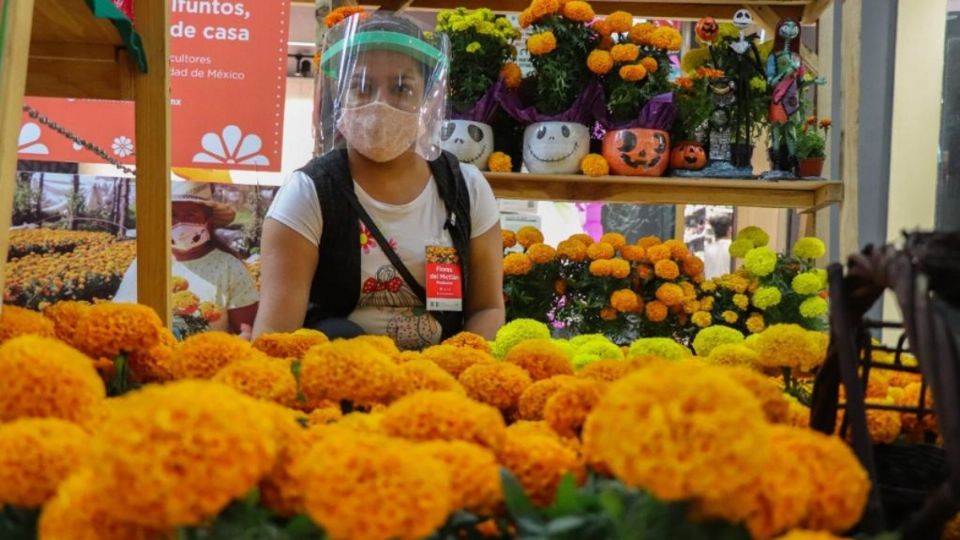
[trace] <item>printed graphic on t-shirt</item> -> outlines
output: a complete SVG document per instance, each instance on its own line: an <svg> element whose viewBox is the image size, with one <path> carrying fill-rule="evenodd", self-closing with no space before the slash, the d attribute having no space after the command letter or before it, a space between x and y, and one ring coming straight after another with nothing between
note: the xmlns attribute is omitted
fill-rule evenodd
<svg viewBox="0 0 960 540"><path fill-rule="evenodd" d="M420 302L416 295L409 287L402 277L392 265L385 265L378 269L375 276L367 278L363 284L358 305L362 307L394 307L415 306Z"/></svg>
<svg viewBox="0 0 960 540"><path fill-rule="evenodd" d="M363 253L369 255L372 249L379 247L377 242L373 235L362 221L360 223L360 245L363 250ZM397 247L397 242L393 239L388 239L388 242L391 248L396 249Z"/></svg>
<svg viewBox="0 0 960 540"><path fill-rule="evenodd" d="M407 350L419 350L439 342L442 333L442 329L438 321L423 308L409 308L397 312L393 318L387 323L386 334L394 340L400 349Z"/></svg>

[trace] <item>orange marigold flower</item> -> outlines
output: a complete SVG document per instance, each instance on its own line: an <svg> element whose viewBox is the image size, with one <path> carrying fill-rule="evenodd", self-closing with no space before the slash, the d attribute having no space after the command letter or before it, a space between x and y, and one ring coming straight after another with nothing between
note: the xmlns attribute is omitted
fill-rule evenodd
<svg viewBox="0 0 960 540"><path fill-rule="evenodd" d="M331 28L337 24L350 17L357 14L365 15L365 9L360 6L345 6L332 10L324 19L325 28Z"/></svg>
<svg viewBox="0 0 960 540"><path fill-rule="evenodd" d="M512 248L517 244L517 240L515 232L511 230L507 229L501 229L502 245L504 249Z"/></svg>
<svg viewBox="0 0 960 540"><path fill-rule="evenodd" d="M646 69L640 64L623 65L619 71L619 75L623 80L631 82L639 81L645 79L647 75Z"/></svg>
<svg viewBox="0 0 960 540"><path fill-rule="evenodd" d="M680 273L678 265L672 260L660 260L654 266L654 272L657 277L668 280L673 280L679 277L679 273Z"/></svg>
<svg viewBox="0 0 960 540"><path fill-rule="evenodd" d="M576 375L578 378L595 380L597 381L612 382L623 377L637 369L634 364L622 360L600 359L588 364L578 371Z"/></svg>
<svg viewBox="0 0 960 540"><path fill-rule="evenodd" d="M600 318L605 321L612 321L617 320L619 315L617 310L611 306L606 306L601 309L600 314Z"/></svg>
<svg viewBox="0 0 960 540"><path fill-rule="evenodd" d="M527 48L529 53L533 56L540 56L548 54L556 49L557 45L557 41L555 36L552 31L546 31L530 36L527 41Z"/></svg>
<svg viewBox="0 0 960 540"><path fill-rule="evenodd" d="M640 60L640 64L644 66L648 73L654 73L658 71L659 65L656 59L648 56Z"/></svg>
<svg viewBox="0 0 960 540"><path fill-rule="evenodd" d="M654 300L647 303L645 307L645 314L648 320L652 322L662 322L667 318L668 312L667 306L658 300Z"/></svg>
<svg viewBox="0 0 960 540"><path fill-rule="evenodd" d="M828 128L832 125L832 121L828 118L825 118L820 120L819 126L824 129Z"/></svg>
<svg viewBox="0 0 960 540"><path fill-rule="evenodd" d="M543 412L546 423L555 431L562 436L573 437L578 436L582 426L607 387L607 383L590 379L582 379L559 388L547 401Z"/></svg>
<svg viewBox="0 0 960 540"><path fill-rule="evenodd" d="M240 337L223 332L206 332L190 336L178 346L175 352L171 369L173 376L178 379L196 378L201 379L208 379L212 377L222 368L232 362L252 358L263 358L263 354L255 349L246 341Z"/></svg>
<svg viewBox="0 0 960 540"><path fill-rule="evenodd" d="M610 244L602 242L598 242L592 244L587 247L587 256L592 260L612 259L615 254L615 248Z"/></svg>
<svg viewBox="0 0 960 540"><path fill-rule="evenodd" d="M611 245L615 250L619 250L627 244L624 234L613 232L603 234L600 240L601 243L605 243Z"/></svg>
<svg viewBox="0 0 960 540"><path fill-rule="evenodd" d="M661 239L656 236L648 236L639 239L635 244L644 248L649 251L651 247L661 244Z"/></svg>
<svg viewBox="0 0 960 540"><path fill-rule="evenodd" d="M450 345L456 347L473 349L487 353L491 352L489 343L486 339L479 335L468 331L463 331L443 341L443 345Z"/></svg>
<svg viewBox="0 0 960 540"><path fill-rule="evenodd" d="M388 355L384 354L369 344L353 340L337 340L313 348L304 355L300 370L300 382L301 390L308 400L328 400L336 403L347 401L359 406L370 406L380 403L389 403L397 384L398 375L397 366Z"/></svg>
<svg viewBox="0 0 960 540"><path fill-rule="evenodd" d="M213 381L222 383L246 395L265 401L270 401L287 406L292 406L296 403L297 391L297 382L287 361L278 359L252 358L244 358L230 363L218 371L213 377Z"/></svg>
<svg viewBox="0 0 960 540"><path fill-rule="evenodd" d="M575 452L555 439L545 435L508 432L503 450L499 453L500 463L514 474L523 487L525 492L536 505L546 506L554 502L557 487L564 476L571 472L580 478L583 473L582 466Z"/></svg>
<svg viewBox="0 0 960 540"><path fill-rule="evenodd" d="M516 233L518 243L525 249L529 248L532 245L538 243L543 243L544 239L543 234L537 228L530 226L523 226Z"/></svg>
<svg viewBox="0 0 960 540"><path fill-rule="evenodd" d="M677 30L667 26L663 26L656 29L649 38L649 44L653 47L665 50L678 50L682 43L682 37Z"/></svg>
<svg viewBox="0 0 960 540"><path fill-rule="evenodd" d="M273 358L300 358L312 347L329 341L326 335L318 331L305 330L292 333L270 333L262 334L253 341L253 348L258 350Z"/></svg>
<svg viewBox="0 0 960 540"><path fill-rule="evenodd" d="M653 23L645 22L633 25L630 30L629 39L635 44L645 46L650 44L650 39L654 31L657 31L657 26Z"/></svg>
<svg viewBox="0 0 960 540"><path fill-rule="evenodd" d="M383 417L382 426L386 433L390 435L416 441L441 440L460 440L477 444L497 452L501 447L506 434L506 428L503 418L497 409L470 399L463 395L452 392L440 392L422 391L400 399L388 407Z"/></svg>
<svg viewBox="0 0 960 540"><path fill-rule="evenodd" d="M724 368L724 372L744 387L757 398L763 408L768 421L772 423L786 423L789 413L789 403L777 382L750 367L744 366L730 366Z"/></svg>
<svg viewBox="0 0 960 540"><path fill-rule="evenodd" d="M512 347L505 357L505 361L516 365L526 371L534 382L560 375L573 375L573 368L566 352L551 341L546 339L534 339L524 341Z"/></svg>
<svg viewBox="0 0 960 540"><path fill-rule="evenodd" d="M550 15L556 14L560 11L562 4L561 0L533 0L529 8L533 16L537 19Z"/></svg>
<svg viewBox="0 0 960 540"><path fill-rule="evenodd" d="M79 322L91 305L89 302L81 301L60 301L43 309L43 316L50 320L54 325L56 337L67 344L72 344L73 335ZM4 339L0 337L0 343ZM2 321L2 316L0 316L0 321Z"/></svg>
<svg viewBox="0 0 960 540"><path fill-rule="evenodd" d="M610 275L617 279L622 279L626 278L630 275L631 267L629 262L618 258L618 259L609 260L611 268Z"/></svg>
<svg viewBox="0 0 960 540"><path fill-rule="evenodd" d="M499 72L507 88L512 89L518 88L522 83L522 72L519 66L515 63L511 62L506 62ZM512 164L510 168L512 169Z"/></svg>
<svg viewBox="0 0 960 540"><path fill-rule="evenodd" d="M488 168L493 172L511 172L513 168L512 159L509 155L502 152L493 152L488 160Z"/></svg>
<svg viewBox="0 0 960 540"><path fill-rule="evenodd" d="M527 8L522 11L519 17L519 23L520 27L524 29L528 27L535 22L535 18L530 8Z"/></svg>
<svg viewBox="0 0 960 540"><path fill-rule="evenodd" d="M696 75L700 78L712 79L723 78L725 75L725 71L716 69L703 66L696 69Z"/></svg>
<svg viewBox="0 0 960 540"><path fill-rule="evenodd" d="M584 246L588 246L594 243L593 237L588 234L584 233L578 233L570 236L568 240L573 240L581 242Z"/></svg>
<svg viewBox="0 0 960 540"><path fill-rule="evenodd" d="M630 63L636 61L639 56L639 50L636 44L630 43L616 44L610 51L611 58L616 62L621 63Z"/></svg>
<svg viewBox="0 0 960 540"><path fill-rule="evenodd" d="M640 246L627 244L621 247L620 250L620 254L623 259L633 262L639 262L645 259L646 255L646 252L644 248Z"/></svg>
<svg viewBox="0 0 960 540"><path fill-rule="evenodd" d="M630 289L621 289L611 293L610 305L619 312L624 313L635 313L641 311L643 307L642 301L636 293Z"/></svg>
<svg viewBox="0 0 960 540"><path fill-rule="evenodd" d="M419 448L431 457L447 465L451 475L452 501L451 510L466 510L482 515L492 515L503 499L500 470L496 457L489 449L473 444L461 441L435 441L422 444Z"/></svg>
<svg viewBox="0 0 960 540"><path fill-rule="evenodd" d="M687 77L678 77L674 82L675 85L684 90L690 90L694 87L694 82L691 78Z"/></svg>
<svg viewBox="0 0 960 540"><path fill-rule="evenodd" d="M602 38L609 38L612 31L609 22L605 19L598 19L593 22L590 27Z"/></svg>
<svg viewBox="0 0 960 540"><path fill-rule="evenodd" d="M554 283L554 290L556 294L561 295L566 294L567 290L567 282L562 279L557 279Z"/></svg>
<svg viewBox="0 0 960 540"><path fill-rule="evenodd" d="M29 334L51 337L58 336L53 322L45 318L40 313L12 305L5 304L0 311L0 343L17 336Z"/></svg>
<svg viewBox="0 0 960 540"><path fill-rule="evenodd" d="M587 256L587 245L575 239L561 241L557 246L557 253L560 258L566 259L575 262L583 261Z"/></svg>
<svg viewBox="0 0 960 540"><path fill-rule="evenodd" d="M646 256L649 262L654 264L662 260L670 259L671 255L670 247L662 244L657 244L646 248Z"/></svg>
<svg viewBox="0 0 960 540"><path fill-rule="evenodd" d="M434 362L444 370L455 378L458 378L467 369L477 364L494 362L493 358L488 352L468 347L458 347L447 344L433 346L428 348L423 351L423 358Z"/></svg>
<svg viewBox="0 0 960 540"><path fill-rule="evenodd" d="M128 363L132 377L136 381L140 383L163 382L174 380L172 369L177 343L176 339L170 331L164 328L161 332L161 338L160 343L144 351L140 350L128 353ZM111 361L109 368L113 371L114 367Z"/></svg>
<svg viewBox="0 0 960 540"><path fill-rule="evenodd" d="M103 382L97 373L90 358L54 339L32 335L26 335L8 340L0 345L0 406L0 422L8 422L21 418L53 417L86 425L95 418L106 394Z"/></svg>
<svg viewBox="0 0 960 540"><path fill-rule="evenodd" d="M397 367L398 375L394 395L399 398L422 390L441 391L449 391L463 394L465 391L461 384L451 375L445 371L432 361L425 359L421 359L403 363Z"/></svg>
<svg viewBox="0 0 960 540"><path fill-rule="evenodd" d="M532 262L536 264L545 264L553 261L556 255L554 248L542 243L538 243L530 246L527 252L527 254Z"/></svg>
<svg viewBox="0 0 960 540"><path fill-rule="evenodd" d="M543 419L543 410L548 399L560 388L564 385L574 382L575 378L568 375L560 375L535 382L531 385L521 394L518 405L519 417L525 420L539 420Z"/></svg>
<svg viewBox="0 0 960 540"><path fill-rule="evenodd" d="M601 259L590 262L589 271L593 276L600 277L609 277L612 271L612 265L611 261L605 259Z"/></svg>
<svg viewBox="0 0 960 540"><path fill-rule="evenodd" d="M40 507L54 495L59 484L84 463L87 457L91 436L76 424L53 418L27 418L0 425L0 503L27 508Z"/></svg>
<svg viewBox="0 0 960 540"><path fill-rule="evenodd" d="M526 253L508 253L503 260L503 264L504 274L507 276L522 276L527 274L533 269L533 262Z"/></svg>
<svg viewBox="0 0 960 540"><path fill-rule="evenodd" d="M679 261L681 261L690 256L689 249L681 240L671 239L664 242L662 245L670 249L671 257Z"/></svg>
<svg viewBox="0 0 960 540"><path fill-rule="evenodd" d="M172 286L172 292L174 293L187 290L189 289L189 281L181 276L172 276L171 280Z"/></svg>
<svg viewBox="0 0 960 540"><path fill-rule="evenodd" d="M473 365L459 376L459 380L471 398L497 408L506 414L511 414L516 410L520 396L533 382L529 374L522 368L512 363L500 362Z"/></svg>
<svg viewBox="0 0 960 540"><path fill-rule="evenodd" d="M591 72L598 75L604 75L610 72L614 65L613 59L608 51L597 49L590 53L587 59L587 65Z"/></svg>
<svg viewBox="0 0 960 540"><path fill-rule="evenodd" d="M817 124L817 118L815 115L811 115L806 118L806 124L812 126Z"/></svg>
<svg viewBox="0 0 960 540"><path fill-rule="evenodd" d="M630 13L623 11L616 11L606 17L605 20L609 27L612 33L625 33L629 32L633 24L633 17Z"/></svg>
<svg viewBox="0 0 960 540"><path fill-rule="evenodd" d="M682 270L683 274L689 277L694 278L703 274L704 268L704 264L701 258L692 255L682 258Z"/></svg>
<svg viewBox="0 0 960 540"><path fill-rule="evenodd" d="M595 17L595 12L588 2L580 0L572 0L564 3L562 7L562 13L565 18L575 21L584 23L592 21Z"/></svg>
<svg viewBox="0 0 960 540"><path fill-rule="evenodd" d="M318 426L332 424L342 419L344 415L340 406L331 404L330 405L317 408L307 414L307 420L310 426Z"/></svg>
<svg viewBox="0 0 960 540"><path fill-rule="evenodd" d="M584 175L594 177L604 176L609 174L609 164L603 156L599 154L592 153L585 156L581 161L580 168Z"/></svg>
<svg viewBox="0 0 960 540"><path fill-rule="evenodd" d="M650 265L646 264L641 264L636 267L636 272L637 276L641 281L645 281L650 279L653 275L653 269Z"/></svg>
<svg viewBox="0 0 960 540"><path fill-rule="evenodd" d="M90 307L78 323L74 338L76 347L91 357L112 359L121 354L148 350L161 343L165 329L158 315L151 308L136 304L99 303Z"/></svg>
<svg viewBox="0 0 960 540"><path fill-rule="evenodd" d="M681 287L672 283L666 283L659 286L655 294L656 298L665 305L669 307L680 305L683 300L683 291Z"/></svg>

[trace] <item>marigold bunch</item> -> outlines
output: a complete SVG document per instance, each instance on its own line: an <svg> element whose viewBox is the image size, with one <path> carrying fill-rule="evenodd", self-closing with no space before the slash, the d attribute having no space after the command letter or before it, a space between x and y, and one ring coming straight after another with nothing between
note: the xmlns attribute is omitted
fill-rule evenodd
<svg viewBox="0 0 960 540"><path fill-rule="evenodd" d="M739 344L743 342L744 338L743 334L736 329L725 326L711 326L698 332L693 342L694 349L699 356L704 357L709 357L711 352L717 347L721 345Z"/></svg>
<svg viewBox="0 0 960 540"><path fill-rule="evenodd" d="M551 340L536 339L522 342L512 348L506 356L505 361L516 365L528 373L532 381L538 381L560 375L573 375L573 368L567 353Z"/></svg>
<svg viewBox="0 0 960 540"><path fill-rule="evenodd" d="M586 365L576 373L577 378L608 382L612 382L621 379L638 368L628 362L621 360L599 359Z"/></svg>
<svg viewBox="0 0 960 540"><path fill-rule="evenodd" d="M467 369L477 364L484 363L492 363L494 360L490 354L476 349L463 347L456 347L452 345L442 344L443 345L433 346L424 350L422 355L424 359L434 362L442 369L457 379Z"/></svg>
<svg viewBox="0 0 960 540"><path fill-rule="evenodd" d="M528 496L536 505L547 506L553 503L559 483L566 474L573 474L579 476L583 474L582 466L575 452L554 438L544 435L526 433L508 432L502 449L498 454L501 464L515 475Z"/></svg>
<svg viewBox="0 0 960 540"><path fill-rule="evenodd" d="M544 416L544 409L548 400L563 386L573 384L577 380L569 375L559 375L553 377L535 382L526 389L521 395L518 402L518 410L520 419L533 421L542 420Z"/></svg>
<svg viewBox="0 0 960 540"><path fill-rule="evenodd" d="M0 344L17 336L30 334L42 336L53 337L57 336L55 325L39 313L13 305L4 304L0 313Z"/></svg>
<svg viewBox="0 0 960 540"><path fill-rule="evenodd" d="M277 450L273 436L275 424L266 406L223 385L204 381L181 381L161 386L150 386L112 401L108 421L101 425L94 438L90 463L98 492L107 500L124 501L104 509L115 519L148 527L165 528L197 523L215 515L231 501L247 493L273 465Z"/></svg>
<svg viewBox="0 0 960 540"><path fill-rule="evenodd" d="M38 508L53 496L61 482L85 462L88 454L90 438L89 434L75 424L54 418L27 418L0 425L0 503L25 508Z"/></svg>
<svg viewBox="0 0 960 540"><path fill-rule="evenodd" d="M689 357L693 354L688 349L671 338L640 338L632 343L629 350L629 354L630 358L649 355L674 360L678 360Z"/></svg>
<svg viewBox="0 0 960 540"><path fill-rule="evenodd" d="M481 515L492 515L503 499L500 469L496 456L489 449L462 441L433 441L421 445L419 449L431 457L445 464L451 475L451 510L465 510Z"/></svg>
<svg viewBox="0 0 960 540"><path fill-rule="evenodd" d="M465 391L462 385L453 376L433 362L425 358L404 363L398 366L396 387L394 393L395 397L402 397L422 390L441 391L449 391L463 394Z"/></svg>
<svg viewBox="0 0 960 540"><path fill-rule="evenodd" d="M262 334L253 341L253 348L275 358L301 358L311 347L325 343L329 341L326 335L316 330L303 329L292 333L270 333Z"/></svg>
<svg viewBox="0 0 960 540"><path fill-rule="evenodd" d="M825 246L822 240L814 237L805 237L800 239L794 244L793 251L794 255L802 259L818 259L824 256L826 252Z"/></svg>
<svg viewBox="0 0 960 540"><path fill-rule="evenodd" d="M103 358L112 359L121 354L147 351L157 345L162 343L164 328L158 314L148 307L136 304L123 304L101 303L90 307L78 322L74 338L74 343L78 349L96 359Z"/></svg>
<svg viewBox="0 0 960 540"><path fill-rule="evenodd" d="M724 373L747 389L760 402L769 423L786 423L789 416L789 404L781 387L775 380L768 377L750 367L744 366L724 366Z"/></svg>
<svg viewBox="0 0 960 540"><path fill-rule="evenodd" d="M610 72L614 66L614 60L609 51L597 49L591 52L587 59L587 65L591 72L597 75L604 75Z"/></svg>
<svg viewBox="0 0 960 540"><path fill-rule="evenodd" d="M749 250L745 256L744 265L745 269L758 277L764 277L772 273L776 267L777 259L776 253L766 247L760 247Z"/></svg>
<svg viewBox="0 0 960 540"><path fill-rule="evenodd" d="M222 332L211 331L193 335L184 340L176 349L171 367L171 371L174 377L178 379L195 378L200 379L207 379L212 377L222 368L235 361L251 359L264 358L263 354L252 347L250 343L237 336Z"/></svg>
<svg viewBox="0 0 960 540"><path fill-rule="evenodd" d="M495 407L505 414L510 414L516 411L521 394L532 384L531 376L523 369L514 363L501 362L474 365L462 373L459 378L469 397L478 401Z"/></svg>
<svg viewBox="0 0 960 540"><path fill-rule="evenodd" d="M43 308L43 316L50 320L54 325L56 337L65 343L72 344L73 337L80 319L85 315L91 304L84 301L60 301ZM4 341L1 337L0 341Z"/></svg>
<svg viewBox="0 0 960 540"><path fill-rule="evenodd" d="M300 384L301 390L308 400L326 400L336 402L347 401L357 406L369 406L389 403L397 386L398 374L397 367L388 355L382 353L369 344L353 340L337 340L312 348L304 356L300 369Z"/></svg>
<svg viewBox="0 0 960 540"><path fill-rule="evenodd" d="M526 253L509 253L504 257L503 264L504 274L507 276L522 276L528 274L533 268L533 262Z"/></svg>
<svg viewBox="0 0 960 540"><path fill-rule="evenodd" d="M824 361L820 354L819 341L815 341L812 334L798 325L779 324L770 326L760 334L755 347L761 365L765 367L783 367L809 371Z"/></svg>
<svg viewBox="0 0 960 540"><path fill-rule="evenodd" d="M514 319L503 326L498 330L492 347L494 355L498 358L505 358L506 354L516 345L524 341L531 339L550 339L550 330L544 323L530 319Z"/></svg>
<svg viewBox="0 0 960 540"><path fill-rule="evenodd" d="M516 233L518 243L525 249L536 243L543 243L544 239L543 235L537 228L529 226L523 226Z"/></svg>
<svg viewBox="0 0 960 540"><path fill-rule="evenodd" d="M486 339L479 335L468 331L463 331L443 341L443 344L463 348L470 348L478 350L485 353L490 353L490 346Z"/></svg>
<svg viewBox="0 0 960 540"><path fill-rule="evenodd" d="M806 528L835 532L846 531L859 521L866 503L870 487L870 482L867 474L850 448L839 437L827 436L811 430L792 430L795 439L792 455L807 466L807 477L811 483L816 496L811 498L808 512L803 524Z"/></svg>
<svg viewBox="0 0 960 540"><path fill-rule="evenodd" d="M562 436L577 437L587 417L596 405L607 388L607 383L588 379L582 379L563 385L547 400L543 410L543 417L547 424L556 432Z"/></svg>
<svg viewBox="0 0 960 540"><path fill-rule="evenodd" d="M400 399L388 407L383 416L382 427L388 435L416 441L443 440L459 440L476 444L497 451L502 446L506 428L503 418L497 409L474 401L458 393L422 391Z"/></svg>
<svg viewBox="0 0 960 540"><path fill-rule="evenodd" d="M759 365L759 356L754 350L740 343L726 344L719 345L713 348L707 358L709 363L717 365L730 366L740 366L754 368Z"/></svg>
<svg viewBox="0 0 960 540"><path fill-rule="evenodd" d="M213 381L221 383L249 396L266 401L270 401L287 406L295 406L297 396L297 382L291 370L291 366L286 360L259 358L246 358L231 363L223 367L212 377Z"/></svg>

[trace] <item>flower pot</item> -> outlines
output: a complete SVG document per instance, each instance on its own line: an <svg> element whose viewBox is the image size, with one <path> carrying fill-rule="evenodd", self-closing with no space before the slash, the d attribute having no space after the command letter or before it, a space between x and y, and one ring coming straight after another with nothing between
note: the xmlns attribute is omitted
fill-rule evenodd
<svg viewBox="0 0 960 540"><path fill-rule="evenodd" d="M731 144L731 162L734 166L743 168L751 166L754 146L752 145L741 143Z"/></svg>
<svg viewBox="0 0 960 540"><path fill-rule="evenodd" d="M768 149L768 156L772 170L793 173L796 169L796 158L790 155L786 145L782 145L779 150L771 149L773 148Z"/></svg>
<svg viewBox="0 0 960 540"><path fill-rule="evenodd" d="M806 158L798 160L798 176L803 177L821 177L825 158Z"/></svg>
<svg viewBox="0 0 960 540"><path fill-rule="evenodd" d="M670 142L669 135L666 131L638 128L609 131L603 139L603 155L607 160L613 173L618 175L633 176L663 176L670 162Z"/></svg>
<svg viewBox="0 0 960 540"><path fill-rule="evenodd" d="M466 120L446 120L441 135L441 148L454 154L460 162L474 165L483 170L487 170L489 157L494 151L494 137L492 127L488 124Z"/></svg>
<svg viewBox="0 0 960 540"><path fill-rule="evenodd" d="M569 122L538 122L530 125L525 129L523 139L523 161L528 171L535 174L574 174L579 172L581 159L589 153L590 137L589 129L585 125Z"/></svg>
<svg viewBox="0 0 960 540"><path fill-rule="evenodd" d="M680 170L701 170L706 166L707 162L706 151L700 142L687 140L689 141L683 141L674 146L671 152L671 158L670 162L673 169Z"/></svg>

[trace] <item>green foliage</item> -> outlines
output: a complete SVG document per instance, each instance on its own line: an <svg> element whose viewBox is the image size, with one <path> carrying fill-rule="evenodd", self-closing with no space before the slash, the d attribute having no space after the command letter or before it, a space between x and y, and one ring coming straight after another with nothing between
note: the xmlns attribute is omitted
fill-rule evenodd
<svg viewBox="0 0 960 540"><path fill-rule="evenodd" d="M448 88L451 101L455 109L462 111L468 109L477 102L498 79L501 68L516 52L510 43L520 35L504 16L495 16L489 8L470 11L463 8L441 11L438 15L437 31L446 33L450 39L451 54L450 71Z"/></svg>
<svg viewBox="0 0 960 540"><path fill-rule="evenodd" d="M558 277L558 268L554 262L543 264L535 264L533 268L526 276L505 276L503 289L506 299L506 317L508 321L523 318L533 319L544 323L548 323L548 315L555 307L554 284Z"/></svg>
<svg viewBox="0 0 960 540"><path fill-rule="evenodd" d="M531 60L536 72L536 106L541 113L556 114L569 109L592 75L586 65L586 58L600 38L596 32L582 23L569 20L557 15L551 15L537 22L533 27L535 32L552 31L557 41L557 48L549 54L537 56L532 55Z"/></svg>
<svg viewBox="0 0 960 540"><path fill-rule="evenodd" d="M818 158L825 158L825 150L826 142L824 137L815 129L809 129L799 134L797 138L797 143L796 154L799 159Z"/></svg>
<svg viewBox="0 0 960 540"><path fill-rule="evenodd" d="M688 88L678 90L675 96L675 102L677 106L677 117L671 135L673 141L678 142L686 140L696 140L697 131L708 121L713 112L714 106L708 87L709 83L707 78L690 79L692 85Z"/></svg>
<svg viewBox="0 0 960 540"><path fill-rule="evenodd" d="M202 526L182 527L177 532L177 540L325 540L327 535L306 516L298 516L290 520L281 520L259 504L259 491L254 489L244 499L236 501L223 510L211 523Z"/></svg>
<svg viewBox="0 0 960 540"><path fill-rule="evenodd" d="M8 505L0 505L0 538L7 540L35 540L37 537L37 527L40 514L40 509L29 509L16 507Z"/></svg>

